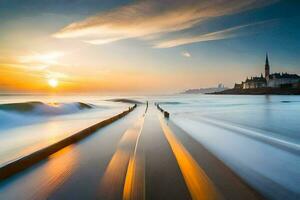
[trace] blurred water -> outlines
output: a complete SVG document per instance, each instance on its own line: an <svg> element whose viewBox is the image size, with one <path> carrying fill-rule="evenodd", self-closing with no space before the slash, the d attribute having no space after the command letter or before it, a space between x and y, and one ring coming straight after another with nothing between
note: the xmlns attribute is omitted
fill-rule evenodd
<svg viewBox="0 0 300 200"><path fill-rule="evenodd" d="M167 97L160 100L164 108L169 111L173 116L177 116L193 118L203 117L212 119L216 119L252 128L263 130L265 134L271 134L272 137L276 137L299 144L300 142L300 96L281 96L277 95L255 96L247 95L249 96L237 95L179 95L174 98Z"/></svg>
<svg viewBox="0 0 300 200"><path fill-rule="evenodd" d="M26 96L18 95L16 96L0 96L0 107L5 108L5 104L12 104L11 108L17 103L23 103L21 108L27 106L27 102L33 102L37 101L43 103L30 103L30 109L25 112L21 110L17 110L21 107L17 106L18 109L10 110L0 109L0 166L54 143L85 128L117 114L125 110L130 104L105 101L111 97L65 96ZM92 105L92 109L81 109L79 102L83 102L88 105Z"/></svg>
<svg viewBox="0 0 300 200"><path fill-rule="evenodd" d="M141 96L128 98L144 101L148 99L150 103L160 102L162 107L170 112L172 120L211 152L252 186L266 196L272 199L300 199L300 96L275 96L212 95L172 95L168 96ZM36 101L47 103L59 102L64 104L79 102L96 105L94 109L77 110L71 113L58 112L58 115L47 115L39 113L32 114L0 111L0 165L4 164L57 141L86 127L122 111L130 105L128 104L106 101L108 99L118 98L120 97L97 96L66 96L61 97L55 96L0 96L0 104L21 102Z"/></svg>
<svg viewBox="0 0 300 200"><path fill-rule="evenodd" d="M248 96L204 95L180 95L172 98L168 97L160 99L161 106L171 113L171 118L174 122L207 148L251 185L267 197L273 199L300 199L300 193L300 100L300 96Z"/></svg>

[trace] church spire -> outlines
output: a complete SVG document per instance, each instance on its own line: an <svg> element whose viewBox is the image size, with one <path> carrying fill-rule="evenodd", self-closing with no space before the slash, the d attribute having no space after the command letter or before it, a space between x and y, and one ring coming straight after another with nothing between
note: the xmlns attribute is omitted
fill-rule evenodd
<svg viewBox="0 0 300 200"><path fill-rule="evenodd" d="M269 66L268 53L266 53L266 58L265 65L268 66Z"/></svg>
<svg viewBox="0 0 300 200"><path fill-rule="evenodd" d="M268 56L268 53L266 53L265 69L265 77L268 81L270 73L270 68Z"/></svg>

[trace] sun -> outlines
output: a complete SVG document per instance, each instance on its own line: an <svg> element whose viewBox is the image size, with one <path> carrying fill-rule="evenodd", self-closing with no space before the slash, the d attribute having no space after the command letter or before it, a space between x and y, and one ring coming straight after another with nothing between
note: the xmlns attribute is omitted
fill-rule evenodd
<svg viewBox="0 0 300 200"><path fill-rule="evenodd" d="M53 79L49 79L48 82L49 86L53 88L57 87L58 85L58 81L57 80L52 78Z"/></svg>

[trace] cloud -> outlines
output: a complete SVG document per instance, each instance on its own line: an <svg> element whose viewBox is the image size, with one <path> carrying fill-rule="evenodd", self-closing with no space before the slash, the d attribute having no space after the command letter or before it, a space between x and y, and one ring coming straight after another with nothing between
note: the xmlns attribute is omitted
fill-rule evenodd
<svg viewBox="0 0 300 200"><path fill-rule="evenodd" d="M81 38L82 40L91 44L104 44L113 42L124 39L133 38L138 38L147 39L154 35L161 34L171 33L179 31L186 30L199 25L206 20L221 16L233 14L245 11L251 9L267 5L275 1L276 0L201 0L187 0L183 1L179 0L143 0L124 6L90 17L82 21L72 23L53 35L57 38ZM214 37L209 35L205 37L208 39Z"/></svg>
<svg viewBox="0 0 300 200"><path fill-rule="evenodd" d="M0 63L0 71L2 71L2 73L22 73L32 77L46 78L46 79L51 77L54 78L65 79L65 80L69 77L67 74L46 69L41 70L36 68L29 67L26 65L17 64L11 63Z"/></svg>
<svg viewBox="0 0 300 200"><path fill-rule="evenodd" d="M239 37L245 35L254 34L252 33L258 32L258 27L262 26L263 28L267 24L271 24L276 21L274 20L267 20L269 21L264 21L245 25L237 26L221 30L222 31L217 31L204 34L195 35L191 35L182 37L178 37L174 39L171 39L158 42L154 47L157 48L169 48L182 45L189 44L197 42L201 42L231 38L239 36Z"/></svg>
<svg viewBox="0 0 300 200"><path fill-rule="evenodd" d="M46 54L35 53L31 55L21 56L19 59L21 63L36 63L49 65L53 65L58 64L59 57L60 58L64 56L64 54L63 52L53 51L55 52L44 53Z"/></svg>
<svg viewBox="0 0 300 200"><path fill-rule="evenodd" d="M188 58L192 56L188 51L184 51L180 54L183 56Z"/></svg>
<svg viewBox="0 0 300 200"><path fill-rule="evenodd" d="M60 72L58 72L47 70L45 74L46 78L49 79L53 78L62 80L66 80L68 77L68 75L64 73Z"/></svg>
<svg viewBox="0 0 300 200"><path fill-rule="evenodd" d="M123 39L123 37L117 37L115 38L111 37L113 38L98 39L94 40L90 40L84 41L91 44L93 44L98 45L110 43L115 41Z"/></svg>
<svg viewBox="0 0 300 200"><path fill-rule="evenodd" d="M47 79L50 78L57 78L61 80L67 80L70 76L64 73L51 70L50 68L53 67L57 68L58 67L62 67L66 66L60 63L59 64L59 59L63 57L65 53L58 51L51 51L53 52L42 53L38 53L36 52L20 56L16 56L15 58L0 58L0 69L7 72L14 73L20 73L20 72L24 73L29 76L39 77L41 78L43 77Z"/></svg>

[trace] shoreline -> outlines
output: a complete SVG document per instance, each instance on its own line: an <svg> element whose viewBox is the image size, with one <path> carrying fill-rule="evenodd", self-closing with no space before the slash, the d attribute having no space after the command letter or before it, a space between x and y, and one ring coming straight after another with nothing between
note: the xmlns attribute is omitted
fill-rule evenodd
<svg viewBox="0 0 300 200"><path fill-rule="evenodd" d="M289 89L283 88L264 88L246 89L236 89L232 88L234 89L230 89L219 92L209 93L205 93L208 94L227 95L300 95L300 88L293 88Z"/></svg>

